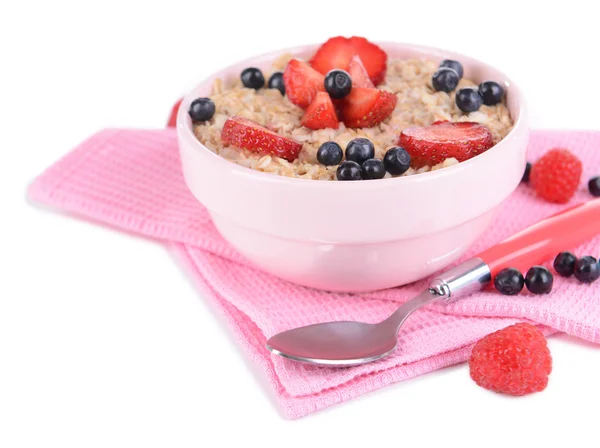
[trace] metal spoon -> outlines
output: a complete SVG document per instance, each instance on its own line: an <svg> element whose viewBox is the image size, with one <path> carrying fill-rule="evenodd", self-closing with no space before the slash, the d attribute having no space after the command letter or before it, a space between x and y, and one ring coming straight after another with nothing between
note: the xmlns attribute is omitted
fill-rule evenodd
<svg viewBox="0 0 600 448"><path fill-rule="evenodd" d="M348 321L331 322L311 325L279 333L268 340L267 347L274 353L293 360L310 363L340 366L357 365L377 360L387 355L394 350L397 344L397 334L400 327L412 312L429 303L440 300L447 300L479 289L490 281L490 269L481 259L475 258L456 267L440 277L435 279L427 290L400 306L395 312L382 322L376 324Z"/></svg>
<svg viewBox="0 0 600 448"><path fill-rule="evenodd" d="M346 366L362 364L382 358L389 354L396 348L398 330L411 313L424 305L437 301L449 302L484 288L498 272L507 267L514 267L523 271L535 264L550 259L561 251L578 245L600 232L600 199L596 199L545 219L450 270L434 279L427 290L402 305L390 316L382 322L375 324L348 321L332 322L311 325L286 331L275 335L267 341L267 348L275 354L300 362L333 366Z"/></svg>

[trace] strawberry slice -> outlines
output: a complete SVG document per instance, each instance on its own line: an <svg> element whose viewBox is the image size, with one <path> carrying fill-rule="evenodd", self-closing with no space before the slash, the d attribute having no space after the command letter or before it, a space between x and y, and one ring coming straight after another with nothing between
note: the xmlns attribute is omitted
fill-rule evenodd
<svg viewBox="0 0 600 448"><path fill-rule="evenodd" d="M179 99L174 105L172 108L171 113L167 122L167 127L176 127L176 121L179 108L183 99Z"/></svg>
<svg viewBox="0 0 600 448"><path fill-rule="evenodd" d="M304 109L308 107L318 92L325 91L324 82L324 76L306 63L293 58L285 68L283 76L286 94L289 100L293 103Z"/></svg>
<svg viewBox="0 0 600 448"><path fill-rule="evenodd" d="M310 104L301 120L301 124L310 129L317 130L317 129L332 128L337 129L339 125L334 105L329 95L325 92L318 92L312 103Z"/></svg>
<svg viewBox="0 0 600 448"><path fill-rule="evenodd" d="M320 47L310 61L311 66L320 73L325 74L333 69L340 69L347 70L351 58L357 53L350 43L348 39L342 36L338 36L329 39Z"/></svg>
<svg viewBox="0 0 600 448"><path fill-rule="evenodd" d="M387 54L382 48L362 37L353 36L348 40L360 58L373 84L376 86L384 81L387 67Z"/></svg>
<svg viewBox="0 0 600 448"><path fill-rule="evenodd" d="M221 134L221 138L224 143L246 149L256 153L272 155L283 158L291 162L297 158L299 153L302 148L302 144L293 140L280 135L266 128L251 120L238 116L233 116L228 118L223 127Z"/></svg>
<svg viewBox="0 0 600 448"><path fill-rule="evenodd" d="M346 97L341 107L341 115L346 126L355 128L360 127L372 127L377 125L390 116L395 107L397 100L397 96L391 92L369 88L361 88L357 87L352 89L351 93Z"/></svg>
<svg viewBox="0 0 600 448"><path fill-rule="evenodd" d="M383 49L364 38L355 36L348 39L342 36L337 36L326 41L317 51L310 61L311 66L321 73L325 74L334 68L347 70L353 56L358 54L373 84L377 85L384 81L387 64L387 55Z"/></svg>
<svg viewBox="0 0 600 448"><path fill-rule="evenodd" d="M353 87L374 88L374 86L370 79L366 69L363 64L362 61L358 55L354 55L351 59L348 68L348 72L352 80Z"/></svg>
<svg viewBox="0 0 600 448"><path fill-rule="evenodd" d="M493 146L493 140L491 132L486 126L472 122L460 122L456 123L442 122L426 127L415 127L404 129L401 134L399 144L410 153L413 167L419 167L427 165L434 165L442 162L446 159L453 157L462 162L484 152Z"/></svg>

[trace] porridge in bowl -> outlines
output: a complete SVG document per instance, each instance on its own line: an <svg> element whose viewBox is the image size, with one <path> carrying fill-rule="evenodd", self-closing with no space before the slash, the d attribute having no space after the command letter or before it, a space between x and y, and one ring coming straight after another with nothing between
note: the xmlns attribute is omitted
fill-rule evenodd
<svg viewBox="0 0 600 448"><path fill-rule="evenodd" d="M210 150L235 163L256 170L284 176L318 180L349 180L376 179L411 175L452 166L486 151L505 137L514 125L505 102L503 87L492 80L478 84L464 77L462 66L458 61L446 60L439 64L427 59L390 59L381 48L363 38L335 37L323 44L309 61L302 61L289 54L282 54L265 73L254 67L246 68L237 79L215 80L209 98L197 98L189 109L196 138Z"/></svg>

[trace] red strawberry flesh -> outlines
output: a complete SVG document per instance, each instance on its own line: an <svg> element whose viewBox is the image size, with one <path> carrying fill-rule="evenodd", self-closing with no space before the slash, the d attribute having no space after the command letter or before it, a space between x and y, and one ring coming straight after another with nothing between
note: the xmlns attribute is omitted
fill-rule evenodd
<svg viewBox="0 0 600 448"><path fill-rule="evenodd" d="M363 37L354 36L349 39L349 41L361 59L367 71L372 82L376 86L384 81L387 67L387 54L383 49Z"/></svg>
<svg viewBox="0 0 600 448"><path fill-rule="evenodd" d="M332 128L336 129L339 127L339 123L333 103L329 95L325 92L318 92L312 103L310 104L301 120L301 124L310 129L317 130L317 129Z"/></svg>
<svg viewBox="0 0 600 448"><path fill-rule="evenodd" d="M329 39L320 47L310 61L310 65L316 70L322 74L325 74L333 69L338 69L347 70L349 62L356 52L354 48L346 37L338 36Z"/></svg>
<svg viewBox="0 0 600 448"><path fill-rule="evenodd" d="M355 54L350 61L348 68L348 72L352 80L353 87L374 88L374 86L359 56Z"/></svg>
<svg viewBox="0 0 600 448"><path fill-rule="evenodd" d="M261 154L276 156L292 162L297 158L299 153L302 148L302 144L293 140L280 135L270 130L251 120L238 116L232 116L226 121L221 132L221 138L224 143L255 152Z"/></svg>
<svg viewBox="0 0 600 448"><path fill-rule="evenodd" d="M407 150L411 156L412 165L417 168L427 165L435 165L442 162L448 158L456 158L460 163L486 151L494 145L492 135L487 127L478 123L468 122L451 123L446 121L425 127L412 127L403 130L401 134L399 144Z"/></svg>
<svg viewBox="0 0 600 448"><path fill-rule="evenodd" d="M357 88L352 89L351 93L345 99L341 107L341 112L343 120L347 127L358 128L372 127L377 125L390 116L394 109L397 101L396 95L387 91L368 88Z"/></svg>
<svg viewBox="0 0 600 448"><path fill-rule="evenodd" d="M337 69L348 70L350 62L354 55L359 55L372 83L376 86L384 81L387 67L387 55L384 50L375 44L362 37L354 36L350 38L346 38L342 36L337 36L326 41L317 51L310 61L311 66L324 75L332 69ZM372 87L366 85L362 87Z"/></svg>
<svg viewBox="0 0 600 448"><path fill-rule="evenodd" d="M304 109L308 107L318 92L325 91L324 82L324 76L306 63L293 58L288 64L284 71L283 78L285 87L286 95L291 102Z"/></svg>

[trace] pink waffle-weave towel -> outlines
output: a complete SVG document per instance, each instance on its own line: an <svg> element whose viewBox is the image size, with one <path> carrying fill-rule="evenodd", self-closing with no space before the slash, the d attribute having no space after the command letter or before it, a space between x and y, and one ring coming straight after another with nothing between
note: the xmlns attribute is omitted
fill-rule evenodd
<svg viewBox="0 0 600 448"><path fill-rule="evenodd" d="M29 188L29 197L33 201L170 244L184 263L203 295L225 319L246 353L265 374L285 417L296 418L376 389L466 360L474 343L484 335L519 321L528 320L540 325L547 332L562 331L593 342L600 342L600 283L585 286L572 279L556 278L554 291L545 297L524 293L514 298L491 292L481 292L447 307L436 305L417 312L408 320L400 334L399 349L392 355L375 363L344 369L323 368L299 364L271 355L265 347L267 338L280 331L307 324L342 319L375 322L387 316L400 304L423 289L426 281L400 288L360 295L334 294L293 285L254 268L220 237L211 222L207 212L191 195L183 180L174 129L161 130L105 130L91 137L36 179ZM470 256L562 208L539 200L526 185L522 185L505 203L493 225L465 258ZM567 146L577 153L584 163L584 180L600 172L600 132L574 132L534 131L531 136L530 159L534 160L547 149L554 146ZM574 250L578 254L600 254L600 241L599 237ZM583 182L572 204L590 199Z"/></svg>

